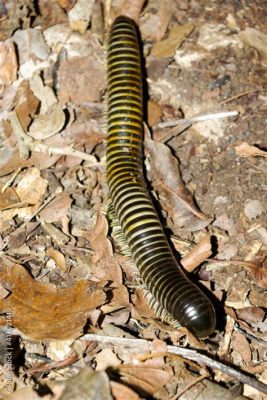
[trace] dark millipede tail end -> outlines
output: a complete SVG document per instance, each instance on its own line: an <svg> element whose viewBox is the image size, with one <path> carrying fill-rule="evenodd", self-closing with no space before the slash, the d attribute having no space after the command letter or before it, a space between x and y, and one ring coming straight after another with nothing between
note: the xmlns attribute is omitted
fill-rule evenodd
<svg viewBox="0 0 267 400"><path fill-rule="evenodd" d="M140 52L135 25L130 18L122 16L116 19L111 28L108 45L108 61L107 65L108 73L108 112L107 147L107 165L106 169L109 192L115 212L132 255L144 283L155 300L159 304L158 309L166 310L166 313L185 326L198 337L207 337L214 330L216 322L214 309L212 304L199 288L188 279L181 269L173 255L148 191L143 175L142 166L143 122L141 61Z"/></svg>

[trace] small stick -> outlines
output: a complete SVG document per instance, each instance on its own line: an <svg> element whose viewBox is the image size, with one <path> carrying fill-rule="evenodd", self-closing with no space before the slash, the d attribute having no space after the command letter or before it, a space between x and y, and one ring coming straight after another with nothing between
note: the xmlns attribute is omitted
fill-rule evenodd
<svg viewBox="0 0 267 400"><path fill-rule="evenodd" d="M22 127L15 110L9 114L9 120L14 132L18 142L20 154L21 158L26 159L29 157L29 149L32 153L33 151L51 154L62 155L67 155L79 158L86 161L90 162L91 166L98 165L99 163L93 155L82 152L72 148L72 146L58 147L49 145L35 140L25 133Z"/></svg>
<svg viewBox="0 0 267 400"><path fill-rule="evenodd" d="M227 112L223 112L213 113L201 114L194 116L191 118L178 119L164 122L158 124L157 126L160 128L172 127L178 125L187 125L185 124L191 125L194 123L201 122L209 120L214 120L238 116L238 111L231 111Z"/></svg>
<svg viewBox="0 0 267 400"><path fill-rule="evenodd" d="M196 350L173 346L167 344L167 350L169 353L178 355L190 360L203 364L213 369L216 369L231 377L236 379L242 383L253 387L263 393L267 394L267 385L248 375L236 369L229 365L223 363L212 358L211 357L198 352ZM96 341L108 344L119 345L138 348L143 347L148 350L152 350L152 342L144 339L121 338L121 337L104 336L96 334L87 334L79 338L83 340Z"/></svg>
<svg viewBox="0 0 267 400"><path fill-rule="evenodd" d="M267 88L262 88L264 89L256 89L243 92L240 93L221 102L222 106L224 104L226 104L230 102L246 95L247 95L263 91L267 91Z"/></svg>

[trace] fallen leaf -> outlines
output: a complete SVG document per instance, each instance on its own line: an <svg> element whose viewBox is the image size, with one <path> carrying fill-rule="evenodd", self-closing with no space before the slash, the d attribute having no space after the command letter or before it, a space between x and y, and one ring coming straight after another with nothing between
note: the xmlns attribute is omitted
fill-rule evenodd
<svg viewBox="0 0 267 400"><path fill-rule="evenodd" d="M115 400L141 400L141 399L133 390L122 384L114 381L111 381L110 384L112 392L113 397L114 395Z"/></svg>
<svg viewBox="0 0 267 400"><path fill-rule="evenodd" d="M108 228L108 223L106 219L101 210L100 210L97 215L96 223L91 235L91 248L95 253L92 259L92 268L94 275L100 279L122 282L122 272L120 266L118 262L114 257L110 240L107 238Z"/></svg>
<svg viewBox="0 0 267 400"><path fill-rule="evenodd" d="M57 99L52 89L52 88L47 85L44 85L43 81L40 76L36 74L33 77L30 81L30 87L35 97L38 98L41 103L40 114L43 115L47 114L51 108L52 109L58 103Z"/></svg>
<svg viewBox="0 0 267 400"><path fill-rule="evenodd" d="M7 187L4 191L2 190L4 185L0 183L0 211L3 210L14 207L18 206L20 204L20 200L16 192L13 188Z"/></svg>
<svg viewBox="0 0 267 400"><path fill-rule="evenodd" d="M232 348L234 350L241 355L241 356L245 363L249 363L251 360L251 351L250 346L245 336L239 332L233 332L231 340Z"/></svg>
<svg viewBox="0 0 267 400"><path fill-rule="evenodd" d="M70 195L65 192L64 192L57 194L55 198L46 206L43 208L39 215L41 220L42 220L49 223L53 223L59 221L70 212L70 208L71 206L72 200L70 197Z"/></svg>
<svg viewBox="0 0 267 400"><path fill-rule="evenodd" d="M266 64L267 62L267 34L257 29L249 27L247 27L244 31L240 32L239 36L243 42L244 42L250 46L256 48L256 49L261 55L264 63Z"/></svg>
<svg viewBox="0 0 267 400"><path fill-rule="evenodd" d="M46 60L49 55L49 49L47 45L44 40L41 30L38 28L30 28L23 30L19 29L14 33L13 37L18 49L19 56L20 66L26 63L31 59L35 61L39 59L40 60Z"/></svg>
<svg viewBox="0 0 267 400"><path fill-rule="evenodd" d="M245 203L244 210L244 212L247 218L251 219L255 219L256 218L265 212L265 208L263 204L258 200L255 200L247 199Z"/></svg>
<svg viewBox="0 0 267 400"><path fill-rule="evenodd" d="M21 265L12 263L6 259L0 258L0 283L12 293L6 298L0 300L1 313L8 309L12 309L12 324L24 334L34 340L55 339L65 339L78 337L82 332L83 327L86 325L89 311L93 310L103 304L105 300L105 295L103 289L94 282L86 281L80 281L76 282L75 286L70 288L58 288L53 285L43 284L33 279L26 270Z"/></svg>
<svg viewBox="0 0 267 400"><path fill-rule="evenodd" d="M181 263L185 269L189 272L193 271L202 263L209 257L210 257L212 253L211 246L211 240L209 236L205 236L205 237L201 239L199 243L192 248L188 254L181 259Z"/></svg>
<svg viewBox="0 0 267 400"><path fill-rule="evenodd" d="M114 351L109 348L107 348L102 350L98 353L97 354L94 359L97 365L96 366L96 371L106 370L106 369L111 367L115 368L122 363L121 362Z"/></svg>
<svg viewBox="0 0 267 400"><path fill-rule="evenodd" d="M63 254L57 250L52 248L48 248L47 251L47 256L51 257L55 262L58 268L59 268L64 272L68 271L67 270L66 266L66 262L65 258Z"/></svg>
<svg viewBox="0 0 267 400"><path fill-rule="evenodd" d="M30 127L28 134L32 137L37 140L42 140L51 137L60 132L64 125L66 117L64 112L62 109L61 105L57 104L50 108L45 115L40 114L34 118L33 122Z"/></svg>
<svg viewBox="0 0 267 400"><path fill-rule="evenodd" d="M91 17L93 7L95 0L77 0L74 5L68 13L68 17L70 26L73 30L77 31L81 34L85 32L88 27Z"/></svg>
<svg viewBox="0 0 267 400"><path fill-rule="evenodd" d="M42 178L40 172L38 168L32 167L33 168L28 168L17 185L16 192L20 199L22 203L31 204L29 205L34 205L39 204L45 193L48 183L47 179Z"/></svg>
<svg viewBox="0 0 267 400"><path fill-rule="evenodd" d="M161 113L161 109L160 105L156 102L152 100L149 100L148 103L148 122L150 126L152 126L160 121Z"/></svg>
<svg viewBox="0 0 267 400"><path fill-rule="evenodd" d="M105 84L106 76L104 66L99 60L91 56L86 56L84 57L77 57L67 60L61 62L59 70L59 98L61 102L66 103L71 101L79 105L85 102L91 102L100 101L101 93L105 87L106 83ZM90 80L90 90L88 90L88 83Z"/></svg>
<svg viewBox="0 0 267 400"><path fill-rule="evenodd" d="M127 16L133 20L137 23L139 22L140 13L141 13L145 0L137 0L133 1L125 0L121 4L119 3L116 9L116 3L115 6L115 10L113 10L113 14L116 16L123 15ZM112 8L114 7L113 5Z"/></svg>
<svg viewBox="0 0 267 400"><path fill-rule="evenodd" d="M195 26L191 23L187 24L181 25L174 25L169 34L167 38L160 41L155 44L152 49L151 54L155 57L169 57L173 56L177 48L180 47L183 42L188 35L193 31L194 27Z"/></svg>
<svg viewBox="0 0 267 400"><path fill-rule="evenodd" d="M252 146L245 142L244 142L240 145L235 147L236 154L241 157L258 156L267 157L267 152L260 149L255 146Z"/></svg>
<svg viewBox="0 0 267 400"><path fill-rule="evenodd" d="M159 368L155 368L140 364L137 366L124 364L118 368L121 375L121 379L128 384L139 390L142 394L149 395L153 395L159 391L173 376L172 368L169 366Z"/></svg>
<svg viewBox="0 0 267 400"><path fill-rule="evenodd" d="M5 41L0 42L0 84L1 86L5 86L10 84L16 79L18 66L17 63L17 59L14 45L12 39L8 39Z"/></svg>
<svg viewBox="0 0 267 400"><path fill-rule="evenodd" d="M172 155L170 149L164 144L146 138L145 143L145 148L146 154L149 159L149 176L152 181L153 188L158 193L160 202L163 209L167 211L169 217L173 222L174 228L179 228L184 227L192 231L201 229L206 226L211 222L196 206L191 196L185 188L180 176L177 158Z"/></svg>
<svg viewBox="0 0 267 400"><path fill-rule="evenodd" d="M17 115L24 131L27 131L29 125L34 115L37 110L39 104L39 100L34 96L30 88L28 81L24 80L19 87L16 96L15 101L16 107L15 107Z"/></svg>

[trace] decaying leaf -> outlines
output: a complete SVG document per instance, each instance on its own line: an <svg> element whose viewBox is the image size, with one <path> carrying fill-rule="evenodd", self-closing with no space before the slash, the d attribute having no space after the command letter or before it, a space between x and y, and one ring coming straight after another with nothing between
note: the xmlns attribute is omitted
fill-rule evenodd
<svg viewBox="0 0 267 400"><path fill-rule="evenodd" d="M241 145L237 146L235 146L235 150L238 156L243 157L258 156L267 157L267 152L260 149L255 146L252 146L245 142L244 141Z"/></svg>
<svg viewBox="0 0 267 400"><path fill-rule="evenodd" d="M206 236L196 245L193 248L187 255L182 258L181 263L185 269L189 272L191 272L207 259L207 258L211 256L212 253L211 248L211 244L210 237Z"/></svg>
<svg viewBox="0 0 267 400"><path fill-rule="evenodd" d="M184 227L193 231L196 230L201 229L206 226L211 222L203 213L198 210L191 196L186 190L180 176L177 159L172 156L170 149L164 144L149 139L145 139L145 148L150 164L149 174L151 178L153 187L157 192L163 208L167 211L168 215L173 221L175 227Z"/></svg>
<svg viewBox="0 0 267 400"><path fill-rule="evenodd" d="M84 57L76 57L62 62L59 71L59 95L60 101L66 103L71 101L77 104L81 104L85 102L100 101L101 92L106 86L105 79L106 81L106 76L104 66L99 60L91 56L86 56ZM88 82L90 82L90 90L88 90Z"/></svg>
<svg viewBox="0 0 267 400"><path fill-rule="evenodd" d="M103 304L105 300L105 295L103 289L94 282L86 281L80 281L76 282L75 286L70 288L58 288L53 285L49 285L41 283L33 279L26 270L20 264L12 264L5 259L0 258L0 283L12 293L6 298L0 300L0 308L2 313L11 308L12 312L12 320L13 326L19 329L25 335L35 340L41 340L50 338L57 339L77 338L81 333L87 321L89 311L93 310Z"/></svg>
<svg viewBox="0 0 267 400"><path fill-rule="evenodd" d="M122 282L122 272L120 266L118 262L114 257L111 243L107 237L108 229L108 224L106 219L101 210L99 210L97 217L96 223L91 236L91 246L95 253L92 260L92 267L94 275L101 279Z"/></svg>
<svg viewBox="0 0 267 400"><path fill-rule="evenodd" d="M167 38L162 40L162 41L156 43L153 47L151 54L155 57L172 57L175 52L181 45L187 36L193 31L194 27L195 26L191 23L183 25L174 25L174 26L171 30Z"/></svg>
<svg viewBox="0 0 267 400"><path fill-rule="evenodd" d="M4 190L3 191L3 186L5 185L0 184L0 211L10 208L18 206L20 204L20 200L15 190L9 187Z"/></svg>
<svg viewBox="0 0 267 400"><path fill-rule="evenodd" d="M119 367L119 370L122 377L122 380L131 386L138 389L144 394L152 395L159 391L173 376L172 370L170 366L161 367L161 368L150 367L146 365L139 365L137 366L124 364Z"/></svg>
<svg viewBox="0 0 267 400"><path fill-rule="evenodd" d="M7 41L1 42L0 43L0 84L4 86L9 84L13 82L16 78L17 72L17 67L18 69L17 63L16 54L13 42L9 39L5 40Z"/></svg>
<svg viewBox="0 0 267 400"><path fill-rule="evenodd" d="M68 14L69 22L72 29L81 33L84 33L88 27L91 16L94 0L77 0L75 4L71 9Z"/></svg>
<svg viewBox="0 0 267 400"><path fill-rule="evenodd" d="M43 208L39 215L40 215L40 219L44 221L49 223L53 223L59 221L70 212L70 208L72 201L71 197L66 192L62 192L57 195L47 206Z"/></svg>

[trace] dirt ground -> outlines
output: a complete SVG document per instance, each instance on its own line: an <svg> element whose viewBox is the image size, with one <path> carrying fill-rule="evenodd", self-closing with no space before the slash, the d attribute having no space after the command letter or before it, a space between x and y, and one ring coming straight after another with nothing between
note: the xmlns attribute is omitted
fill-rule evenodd
<svg viewBox="0 0 267 400"><path fill-rule="evenodd" d="M227 1L151 0L145 1L105 0L7 0L0 2L0 279L0 386L3 399L99 399L132 400L145 399L174 400L245 399L262 400L267 398L267 374L266 370L267 332L266 306L267 302L267 151L266 121L267 101L267 6L261 1ZM107 212L109 199L105 174L106 46L107 31L114 18L122 13L135 20L141 35L144 70L144 165L147 181L167 235L184 270L208 293L216 308L217 324L215 332L206 340L199 340L183 327L176 329L158 320L148 305L136 276L138 271L121 250Z"/></svg>

